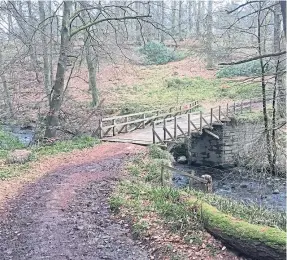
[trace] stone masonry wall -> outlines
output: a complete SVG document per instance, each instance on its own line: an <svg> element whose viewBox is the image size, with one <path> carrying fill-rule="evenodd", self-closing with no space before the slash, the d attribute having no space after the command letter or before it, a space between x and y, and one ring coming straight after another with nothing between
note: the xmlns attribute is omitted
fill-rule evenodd
<svg viewBox="0 0 287 260"><path fill-rule="evenodd" d="M203 134L194 133L187 139L188 157L189 164L216 167L223 167L223 168L235 166L240 153L246 153L252 146L255 141L262 135L263 127L260 125L254 125L250 123L238 123L233 119L229 122L223 122L223 125L217 124L213 124L213 133L219 136L219 140L208 134L203 130Z"/></svg>

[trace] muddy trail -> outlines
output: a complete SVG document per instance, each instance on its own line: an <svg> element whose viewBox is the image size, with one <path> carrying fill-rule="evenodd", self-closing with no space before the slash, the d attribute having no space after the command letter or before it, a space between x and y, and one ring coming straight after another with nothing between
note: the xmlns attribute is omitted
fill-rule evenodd
<svg viewBox="0 0 287 260"><path fill-rule="evenodd" d="M63 260L71 259L75 260L84 259L149 259L147 251L136 244L131 237L128 226L112 218L108 203L108 197L116 182L120 178L119 174L125 160L142 149L130 144L104 144L84 152L76 152L70 164L67 159L62 161L51 162L51 167L46 161L46 172L32 182L22 187L18 195L6 202L0 213L0 260L6 260L11 259L15 260L28 259L38 260L43 259Z"/></svg>

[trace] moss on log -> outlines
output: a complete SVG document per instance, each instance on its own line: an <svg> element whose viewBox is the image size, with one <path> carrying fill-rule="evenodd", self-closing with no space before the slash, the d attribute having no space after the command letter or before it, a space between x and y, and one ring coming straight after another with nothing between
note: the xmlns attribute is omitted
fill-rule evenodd
<svg viewBox="0 0 287 260"><path fill-rule="evenodd" d="M195 198L189 200L193 204L197 204L199 208L199 213L203 221L205 229L213 235L240 252L254 259L263 260L286 260L286 232L280 230L276 228L265 226L251 224L247 222L223 213L214 207L204 202L200 202Z"/></svg>

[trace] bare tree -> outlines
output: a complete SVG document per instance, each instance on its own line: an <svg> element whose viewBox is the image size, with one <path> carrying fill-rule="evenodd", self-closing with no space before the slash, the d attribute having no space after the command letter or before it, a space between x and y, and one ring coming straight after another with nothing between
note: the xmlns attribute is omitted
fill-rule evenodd
<svg viewBox="0 0 287 260"><path fill-rule="evenodd" d="M207 24L207 35L206 40L207 58L207 68L212 68L213 66L213 55L212 50L213 32L212 33L213 21L212 15L213 7L213 1L211 0L209 0L208 3Z"/></svg>
<svg viewBox="0 0 287 260"><path fill-rule="evenodd" d="M49 102L50 102L51 81L51 77L50 72L52 68L50 67L49 60L47 44L47 37L48 33L46 21L45 9L44 6L45 2L41 1L38 2L39 8L39 12L40 20L43 21L42 26L42 31L41 35L42 41L43 59L44 69L43 67L44 75L44 85L47 97Z"/></svg>

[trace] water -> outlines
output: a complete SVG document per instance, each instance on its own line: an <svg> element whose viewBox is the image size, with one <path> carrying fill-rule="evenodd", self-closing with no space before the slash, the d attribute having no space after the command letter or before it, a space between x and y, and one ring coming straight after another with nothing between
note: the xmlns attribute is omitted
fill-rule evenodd
<svg viewBox="0 0 287 260"><path fill-rule="evenodd" d="M19 126L2 125L1 128L5 131L11 134L17 138L24 146L28 146L32 143L35 133L33 129L31 128L23 128Z"/></svg>
<svg viewBox="0 0 287 260"><path fill-rule="evenodd" d="M265 177L261 179L259 177L255 178L250 175L247 171L233 170L226 170L222 171L217 169L206 167L193 167L186 165L175 164L176 169L187 171L195 170L195 175L200 176L204 174L208 174L212 176L213 182L213 193L226 197L227 197L240 202L256 204L259 206L281 212L285 212L286 208L286 180L282 178L267 178ZM173 175L173 179L175 186L182 188L188 186L188 178L175 173Z"/></svg>

